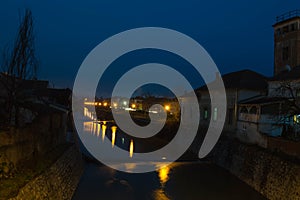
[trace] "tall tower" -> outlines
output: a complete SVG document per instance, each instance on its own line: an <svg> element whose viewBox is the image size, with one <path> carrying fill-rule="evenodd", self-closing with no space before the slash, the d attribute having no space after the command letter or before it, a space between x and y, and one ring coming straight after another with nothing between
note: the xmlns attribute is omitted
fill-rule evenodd
<svg viewBox="0 0 300 200"><path fill-rule="evenodd" d="M276 22L273 26L274 30L274 75L276 75L283 71L287 70L289 68L293 68L300 65L300 10L295 10L276 17Z"/></svg>

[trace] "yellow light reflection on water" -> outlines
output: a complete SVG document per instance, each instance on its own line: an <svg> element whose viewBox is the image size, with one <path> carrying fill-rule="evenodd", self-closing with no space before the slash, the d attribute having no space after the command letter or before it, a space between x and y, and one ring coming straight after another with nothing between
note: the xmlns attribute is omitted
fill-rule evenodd
<svg viewBox="0 0 300 200"><path fill-rule="evenodd" d="M100 133L100 129L101 127L99 123L97 123L97 137L99 137Z"/></svg>
<svg viewBox="0 0 300 200"><path fill-rule="evenodd" d="M93 123L93 135L96 135L97 128L97 124L95 123Z"/></svg>
<svg viewBox="0 0 300 200"><path fill-rule="evenodd" d="M115 144L115 140L117 127L116 126L112 126L111 128L112 132L112 141L111 139L112 143L112 148L113 148Z"/></svg>
<svg viewBox="0 0 300 200"><path fill-rule="evenodd" d="M105 124L103 124L102 127L102 141L104 141L105 137L106 128L107 128Z"/></svg>
<svg viewBox="0 0 300 200"><path fill-rule="evenodd" d="M166 195L162 189L158 189L154 191L153 194L154 200L170 200L170 198Z"/></svg>
<svg viewBox="0 0 300 200"><path fill-rule="evenodd" d="M169 175L170 167L168 166L165 166L161 167L158 171L158 175L160 179L160 181L163 187L165 184L169 179Z"/></svg>
<svg viewBox="0 0 300 200"><path fill-rule="evenodd" d="M129 151L130 155L129 155L131 159L133 157L134 145L133 140L131 140L130 145Z"/></svg>
<svg viewBox="0 0 300 200"><path fill-rule="evenodd" d="M93 126L93 122L84 122L84 131L87 132L93 132L91 131Z"/></svg>

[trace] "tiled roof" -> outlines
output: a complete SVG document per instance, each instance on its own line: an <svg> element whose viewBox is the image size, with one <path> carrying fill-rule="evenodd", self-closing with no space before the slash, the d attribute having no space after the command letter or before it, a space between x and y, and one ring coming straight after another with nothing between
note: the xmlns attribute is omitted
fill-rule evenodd
<svg viewBox="0 0 300 200"><path fill-rule="evenodd" d="M223 75L222 77L224 84L225 88L228 89L241 89L260 90L266 90L268 86L267 82L268 78L258 73L251 70L242 70L240 71L233 72ZM207 90L207 89L206 85L195 90Z"/></svg>
<svg viewBox="0 0 300 200"><path fill-rule="evenodd" d="M266 104L279 102L283 102L288 100L288 98L284 97L273 97L261 96L257 96L259 97L254 97L240 101L239 104Z"/></svg>

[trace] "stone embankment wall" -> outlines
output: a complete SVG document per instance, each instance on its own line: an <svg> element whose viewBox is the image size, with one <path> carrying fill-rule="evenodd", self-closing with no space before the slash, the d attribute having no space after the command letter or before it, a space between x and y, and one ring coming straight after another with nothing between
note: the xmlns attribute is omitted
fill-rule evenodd
<svg viewBox="0 0 300 200"><path fill-rule="evenodd" d="M269 151L265 149L255 146L247 145L231 139L226 138L220 140L211 154L211 159L218 165L226 169L269 199L300 199L300 162L298 159L282 155L278 153Z"/></svg>
<svg viewBox="0 0 300 200"><path fill-rule="evenodd" d="M46 171L37 177L32 180L22 188L19 191L18 195L10 200L30 200L34 199L39 200L39 199L60 200L67 200L71 199L80 179L84 168L82 159L81 154L78 149L74 144Z"/></svg>
<svg viewBox="0 0 300 200"><path fill-rule="evenodd" d="M25 127L17 129L13 129L12 127L10 131L0 131L0 163L9 161L16 165L24 160L28 160L33 158L36 156L40 156L46 153L50 150L54 148L58 145L66 142L67 119L67 115L63 113L52 113L40 117L33 123Z"/></svg>

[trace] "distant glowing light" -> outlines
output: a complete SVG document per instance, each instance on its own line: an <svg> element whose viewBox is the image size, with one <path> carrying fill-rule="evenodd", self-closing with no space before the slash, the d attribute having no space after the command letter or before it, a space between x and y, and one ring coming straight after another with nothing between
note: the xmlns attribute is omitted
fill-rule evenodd
<svg viewBox="0 0 300 200"><path fill-rule="evenodd" d="M103 105L104 106L106 107L108 105L107 102L104 102Z"/></svg>
<svg viewBox="0 0 300 200"><path fill-rule="evenodd" d="M165 108L166 111L169 111L170 110L170 106L168 105L166 105Z"/></svg>
<svg viewBox="0 0 300 200"><path fill-rule="evenodd" d="M150 109L149 113L152 113L157 114L159 112L157 111L151 111Z"/></svg>
<svg viewBox="0 0 300 200"><path fill-rule="evenodd" d="M135 109L129 108L125 108L126 111L137 111Z"/></svg>
<svg viewBox="0 0 300 200"><path fill-rule="evenodd" d="M136 105L134 104L133 103L131 107L134 109L136 108Z"/></svg>

